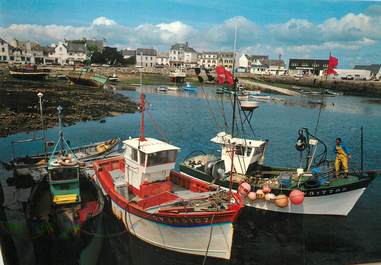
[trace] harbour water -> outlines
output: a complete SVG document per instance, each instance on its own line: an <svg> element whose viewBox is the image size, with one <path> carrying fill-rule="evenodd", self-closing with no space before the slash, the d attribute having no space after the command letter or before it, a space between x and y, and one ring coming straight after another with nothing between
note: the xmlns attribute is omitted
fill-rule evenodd
<svg viewBox="0 0 381 265"><path fill-rule="evenodd" d="M381 261L381 214L379 206L381 202L381 181L378 177L368 188L348 217L310 216L299 216L257 211L253 209L244 209L239 218L234 239L231 262L206 258L205 264L351 264ZM197 93L187 93L179 91L163 93L156 93L156 87L144 88L150 107L146 117L146 136L167 140L182 149L178 159L179 163L194 150L218 154L217 147L209 141L215 134L224 129L223 112L230 124L231 110L230 96L215 94L212 88L199 89ZM360 169L360 126L364 127L365 169L381 169L381 104L372 103L369 98L344 96L323 98L325 106L321 111L318 129L316 135L328 145L329 159L334 157L332 150L336 138L340 136L351 149L352 159L349 166L353 169ZM266 160L268 165L295 167L299 166L299 154L294 147L299 127L305 127L314 132L318 117L321 97L289 97L276 95L278 101L262 102L252 118L256 138L268 139L270 144L266 154ZM124 233L122 227L109 213L105 213L105 232L99 237L103 238L103 245L98 264L203 264L203 257L192 257L166 251L150 246ZM94 121L81 123L65 128L65 136L75 146L117 137L124 139L137 136L139 132L140 113L136 113L107 118L105 124ZM9 222L16 222L23 217L19 209L27 198L28 189L19 191L10 187L5 193L5 203ZM0 139L0 160L6 161L12 158L11 141L28 138L34 134L21 133ZM15 246L18 258L25 260L34 253L23 242L24 233L20 227L10 233L15 240ZM39 142L16 146L16 155L31 154L42 150ZM57 136L57 127L47 130L48 139L55 140ZM1 181L4 187L10 172L1 169ZM122 91L122 93L136 99L139 93L131 91ZM28 261L36 261L33 257Z"/></svg>

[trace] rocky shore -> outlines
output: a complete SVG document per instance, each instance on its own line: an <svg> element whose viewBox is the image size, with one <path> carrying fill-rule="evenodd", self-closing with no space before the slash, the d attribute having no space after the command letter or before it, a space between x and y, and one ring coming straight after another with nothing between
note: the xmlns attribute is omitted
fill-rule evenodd
<svg viewBox="0 0 381 265"><path fill-rule="evenodd" d="M43 107L45 127L53 127L58 124L57 111L57 106L61 105L63 108L63 121L65 125L71 125L77 122L92 120L101 120L106 117L118 115L122 113L134 113L137 109L137 104L127 97L109 90L100 89L89 87L70 85L65 81L30 81L18 80L10 78L2 78L0 86L0 137L20 132L26 132L41 129L39 102L37 95L38 91L43 93Z"/></svg>

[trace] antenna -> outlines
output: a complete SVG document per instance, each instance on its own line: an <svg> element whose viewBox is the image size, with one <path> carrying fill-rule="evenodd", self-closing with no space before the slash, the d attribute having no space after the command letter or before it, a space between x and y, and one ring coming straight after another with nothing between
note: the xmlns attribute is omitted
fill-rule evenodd
<svg viewBox="0 0 381 265"><path fill-rule="evenodd" d="M63 109L60 105L57 108L58 112L59 122L59 134L61 149L61 154L63 155L64 148L63 135L62 124L61 113Z"/></svg>

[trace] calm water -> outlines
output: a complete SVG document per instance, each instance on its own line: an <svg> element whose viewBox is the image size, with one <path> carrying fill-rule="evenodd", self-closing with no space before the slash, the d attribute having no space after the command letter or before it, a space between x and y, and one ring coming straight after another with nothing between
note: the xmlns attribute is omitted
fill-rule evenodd
<svg viewBox="0 0 381 265"><path fill-rule="evenodd" d="M227 262L208 259L206 264L346 264L381 261L381 193L381 179L376 179L369 187L348 217L291 216L274 213L257 212L253 209L245 209L239 219L236 229L231 262ZM230 122L231 112L231 102L228 96L215 95L209 87L205 89L208 101L201 89L196 95L180 92L156 93L153 87L145 88L147 100L151 106L146 118L146 136L165 139L182 148L178 161L182 161L191 151L198 150L210 153L216 153L217 146L209 140L224 128L223 111ZM336 137L341 137L352 150L351 168L360 168L360 127L364 125L365 139L365 168L381 169L381 105L368 102L366 98L341 96L324 98L326 107L322 109L317 136L325 141L331 151ZM319 111L318 105L312 103L321 99L314 97L289 97L275 96L282 99L274 103L263 102L255 112L252 120L256 138L269 139L270 143L266 156L267 164L282 166L298 166L299 154L294 148L298 129L305 126L313 132L316 124ZM110 215L106 214L106 232L110 235L117 234L105 239L99 264L158 264L202 264L203 258L186 256L154 248L125 234L120 235L121 227ZM106 119L106 123L86 122L65 128L65 135L72 145L80 145L115 137L125 138L138 136L139 130L140 113L123 115ZM12 158L11 141L26 138L34 135L21 133L0 139L0 160L8 160ZM37 143L16 147L17 154L35 153L42 150ZM50 139L56 139L57 127L48 130L47 134ZM139 95L135 92L121 92L137 100ZM9 210L8 215L14 221L21 216ZM12 190L5 193L8 199L18 191ZM4 186L6 174L3 170L2 181ZM328 157L333 158L334 154L330 152Z"/></svg>

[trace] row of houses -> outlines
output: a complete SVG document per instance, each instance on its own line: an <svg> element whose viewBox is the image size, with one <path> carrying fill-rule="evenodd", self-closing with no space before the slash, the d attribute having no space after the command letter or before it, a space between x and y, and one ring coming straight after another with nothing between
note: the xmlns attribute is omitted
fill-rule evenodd
<svg viewBox="0 0 381 265"><path fill-rule="evenodd" d="M95 50L102 51L105 46L105 40L90 40L86 39L78 40L64 40L64 42L53 43L49 46L41 46L38 42L20 41L15 39L9 42L6 41L0 38L0 62L28 64L50 64L73 65L77 63L82 63L91 57L91 52Z"/></svg>
<svg viewBox="0 0 381 265"><path fill-rule="evenodd" d="M285 62L279 57L279 59L271 59L266 55L251 55L243 54L239 57L237 70L243 72L248 72L260 75L282 75L287 74L295 77L314 76L323 76L328 67L328 60L320 59L289 59L289 64L287 69ZM374 79L381 80L381 64L372 64L370 65L355 65L353 69L334 69L337 73L328 77L332 79L345 80L369 80Z"/></svg>
<svg viewBox="0 0 381 265"><path fill-rule="evenodd" d="M171 46L168 52L159 52L152 48L140 48L133 50L126 49L122 52L124 59L130 59L131 57L135 57L136 65L144 67L175 67L190 68L198 66L202 66L206 68L215 68L216 65L222 64L227 68L232 69L234 64L234 52L227 52L223 51L217 52L211 51L197 52L194 48L190 47L188 42L183 43L177 43Z"/></svg>

